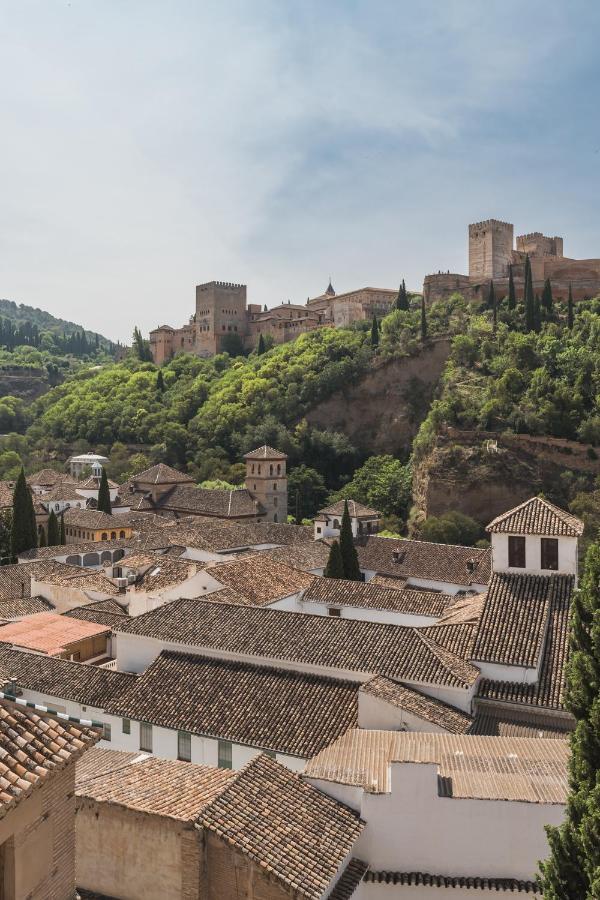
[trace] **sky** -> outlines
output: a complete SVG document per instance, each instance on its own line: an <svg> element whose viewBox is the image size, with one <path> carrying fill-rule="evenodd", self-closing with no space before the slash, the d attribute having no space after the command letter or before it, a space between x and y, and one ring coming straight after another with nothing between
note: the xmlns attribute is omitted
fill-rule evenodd
<svg viewBox="0 0 600 900"><path fill-rule="evenodd" d="M135 324L145 333L160 324L183 325L195 309L195 285L215 279L247 284L249 303L302 302L323 292L330 276L337 292L368 286L395 288L403 277L417 291L426 273L440 270L467 271L467 223L493 217L514 223L516 235L536 230L565 237L565 255L579 258L600 257L600 118L598 114L600 5L594 0L518 0L219 0L0 0L0 297L35 306L121 341L129 341Z"/></svg>

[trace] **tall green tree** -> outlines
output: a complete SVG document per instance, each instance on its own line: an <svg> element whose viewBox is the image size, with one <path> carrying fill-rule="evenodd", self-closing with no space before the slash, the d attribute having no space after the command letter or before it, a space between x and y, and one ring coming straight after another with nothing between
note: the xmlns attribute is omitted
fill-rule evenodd
<svg viewBox="0 0 600 900"><path fill-rule="evenodd" d="M545 281L542 296L542 305L547 315L551 315L553 310L553 301L552 288L550 278L547 278Z"/></svg>
<svg viewBox="0 0 600 900"><path fill-rule="evenodd" d="M48 546L56 546L60 544L60 533L59 524L54 510L51 510L48 521L47 530Z"/></svg>
<svg viewBox="0 0 600 900"><path fill-rule="evenodd" d="M343 579L344 577L344 566L340 546L337 540L334 540L331 546L326 566L324 572L324 577L328 578Z"/></svg>
<svg viewBox="0 0 600 900"><path fill-rule="evenodd" d="M525 265L524 303L525 305L525 331L530 332L535 329L535 302L531 266L529 256L526 256Z"/></svg>
<svg viewBox="0 0 600 900"><path fill-rule="evenodd" d="M161 369L159 369L157 374L156 385L158 391L162 394L165 390L165 386L163 373Z"/></svg>
<svg viewBox="0 0 600 900"><path fill-rule="evenodd" d="M573 300L572 287L569 283L568 301L567 316L567 325L569 330L572 330L574 325L574 305Z"/></svg>
<svg viewBox="0 0 600 900"><path fill-rule="evenodd" d="M64 518L64 514L61 514L60 519L60 538L59 542L61 546L66 544L65 525Z"/></svg>
<svg viewBox="0 0 600 900"><path fill-rule="evenodd" d="M403 279L401 284L399 288L398 294L396 298L395 305L396 309L403 311L409 310L409 301L404 279Z"/></svg>
<svg viewBox="0 0 600 900"><path fill-rule="evenodd" d="M534 301L534 330L537 334L541 331L542 319L542 312L541 303L540 299L539 294L536 293Z"/></svg>
<svg viewBox="0 0 600 900"><path fill-rule="evenodd" d="M497 302L493 279L490 284L488 299L488 305L492 311L493 331L495 335L497 328Z"/></svg>
<svg viewBox="0 0 600 900"><path fill-rule="evenodd" d="M344 577L349 580L360 581L362 578L359 565L357 552L355 547L347 499L344 503L344 509L341 522L339 543L343 563Z"/></svg>
<svg viewBox="0 0 600 900"><path fill-rule="evenodd" d="M509 272L508 295L508 310L514 310L516 306L516 296L513 273L512 265L509 265Z"/></svg>
<svg viewBox="0 0 600 900"><path fill-rule="evenodd" d="M427 320L425 302L424 295L421 299L421 320L420 324L421 338L422 342L425 342L427 338Z"/></svg>
<svg viewBox="0 0 600 900"><path fill-rule="evenodd" d="M112 510L108 480L105 468L103 466L98 495L97 507L98 511L104 512L111 516Z"/></svg>
<svg viewBox="0 0 600 900"><path fill-rule="evenodd" d="M46 533L44 527L43 529L43 525L40 529L39 534L39 542L38 546L41 547L46 547L47 545Z"/></svg>
<svg viewBox="0 0 600 900"><path fill-rule="evenodd" d="M24 470L22 467L16 482L13 497L13 513L11 535L11 556L15 559L18 554L34 548L38 546L38 535L35 514L31 492L25 478Z"/></svg>
<svg viewBox="0 0 600 900"><path fill-rule="evenodd" d="M152 357L149 342L144 339L139 328L135 325L133 333L133 351L140 361L145 362L152 362Z"/></svg>
<svg viewBox="0 0 600 900"><path fill-rule="evenodd" d="M600 817L600 632L600 544L594 543L588 548L581 587L574 597L571 610L570 653L567 668L566 706L576 719L576 726L570 737L569 785L570 790L564 822L560 827L546 827L551 854L541 865L540 883L545 900L591 900L600 896L597 890L600 883L600 836L597 827Z"/></svg>
<svg viewBox="0 0 600 900"><path fill-rule="evenodd" d="M259 339L257 347L257 355L262 355L265 353L266 349L264 338L262 332L259 337Z"/></svg>
<svg viewBox="0 0 600 900"><path fill-rule="evenodd" d="M376 348L379 344L379 328L378 321L376 315L373 316L371 331L371 346Z"/></svg>

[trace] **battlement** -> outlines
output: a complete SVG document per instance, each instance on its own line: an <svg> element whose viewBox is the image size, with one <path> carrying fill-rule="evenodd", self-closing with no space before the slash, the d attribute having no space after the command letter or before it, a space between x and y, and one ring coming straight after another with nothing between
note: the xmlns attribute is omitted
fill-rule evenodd
<svg viewBox="0 0 600 900"><path fill-rule="evenodd" d="M475 223L469 225L469 236L483 230L494 228L498 230L512 230L514 226L510 223L499 220L493 219L490 219Z"/></svg>
<svg viewBox="0 0 600 900"><path fill-rule="evenodd" d="M228 289L246 289L247 286L244 284L233 283L221 281L214 280L209 282L201 284L197 286L197 290L207 290L211 288L218 287Z"/></svg>

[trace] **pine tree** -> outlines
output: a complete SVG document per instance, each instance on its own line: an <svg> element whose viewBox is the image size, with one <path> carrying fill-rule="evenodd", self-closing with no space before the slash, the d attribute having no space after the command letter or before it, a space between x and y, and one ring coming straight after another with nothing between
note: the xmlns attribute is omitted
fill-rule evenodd
<svg viewBox="0 0 600 900"><path fill-rule="evenodd" d="M45 547L47 546L47 542L45 529L41 526L39 533L39 541L38 546L41 547Z"/></svg>
<svg viewBox="0 0 600 900"><path fill-rule="evenodd" d="M64 518L64 514L63 513L60 518L60 539L59 541L60 545L66 545L65 525Z"/></svg>
<svg viewBox="0 0 600 900"><path fill-rule="evenodd" d="M404 279L403 279L401 284L399 288L398 294L395 303L396 309L403 311L409 310L409 301Z"/></svg>
<svg viewBox="0 0 600 900"><path fill-rule="evenodd" d="M343 565L344 577L349 580L359 581L362 580L356 549L354 545L351 522L347 501L345 501L341 524L339 542Z"/></svg>
<svg viewBox="0 0 600 900"><path fill-rule="evenodd" d="M553 309L553 298L552 291L551 282L549 278L547 278L544 284L544 287L542 295L542 305L547 314L551 316Z"/></svg>
<svg viewBox="0 0 600 900"><path fill-rule="evenodd" d="M373 316L371 331L371 346L376 348L379 344L379 327L376 315Z"/></svg>
<svg viewBox="0 0 600 900"><path fill-rule="evenodd" d="M508 310L514 310L516 306L516 297L514 281L513 274L512 265L510 265L509 268L508 301Z"/></svg>
<svg viewBox="0 0 600 900"><path fill-rule="evenodd" d="M573 302L572 287L569 283L568 301L567 318L567 325L570 330L572 330L574 325L574 307Z"/></svg>
<svg viewBox="0 0 600 900"><path fill-rule="evenodd" d="M323 576L327 578L344 579L344 570L343 561L340 548L338 541L334 540L331 546L329 555Z"/></svg>
<svg viewBox="0 0 600 900"><path fill-rule="evenodd" d="M102 472L98 495L97 506L98 511L104 512L111 516L112 510L110 496L110 491L106 471L103 467Z"/></svg>
<svg viewBox="0 0 600 900"><path fill-rule="evenodd" d="M157 389L161 394L164 393L165 389L164 377L161 369L159 369L157 375L156 385Z"/></svg>
<svg viewBox="0 0 600 900"><path fill-rule="evenodd" d="M533 289L533 285L530 261L527 255L525 263L525 279L524 292L525 314L525 330L528 332L533 331L535 327L535 301Z"/></svg>
<svg viewBox="0 0 600 900"><path fill-rule="evenodd" d="M425 342L427 338L427 322L426 313L425 300L423 296L421 302L421 338L422 342Z"/></svg>
<svg viewBox="0 0 600 900"><path fill-rule="evenodd" d="M569 765L569 780L570 792L564 823L558 827L546 827L551 855L541 865L540 883L545 900L574 900L597 897L597 881L600 870L600 844L598 826L600 819L600 602L598 587L600 580L600 543L591 544L586 555L585 570L580 589L575 595L571 608L570 653L567 670L566 706L576 719L576 727L570 738L571 754Z"/></svg>
<svg viewBox="0 0 600 900"><path fill-rule="evenodd" d="M48 546L56 546L60 544L60 533L58 521L54 510L50 511L48 522L47 530Z"/></svg>
<svg viewBox="0 0 600 900"><path fill-rule="evenodd" d="M257 349L257 355L262 355L266 352L266 347L264 339L262 332L259 337L259 339Z"/></svg>
<svg viewBox="0 0 600 900"><path fill-rule="evenodd" d="M11 533L11 554L14 559L21 553L34 548L38 546L38 535L35 514L31 492L27 484L23 468L21 468L15 487L13 497L13 515Z"/></svg>

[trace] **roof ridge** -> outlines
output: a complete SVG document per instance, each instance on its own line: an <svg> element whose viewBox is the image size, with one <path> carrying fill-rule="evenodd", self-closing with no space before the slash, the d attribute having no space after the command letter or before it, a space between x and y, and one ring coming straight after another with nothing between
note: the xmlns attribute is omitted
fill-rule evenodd
<svg viewBox="0 0 600 900"><path fill-rule="evenodd" d="M431 638L419 632L419 629L412 629L417 633L422 641L439 661L441 665L449 671L453 675L464 683L466 683L464 672L459 671L459 667L452 665L456 660L463 666L472 668L479 674L479 670L468 660L466 660L439 644Z"/></svg>

